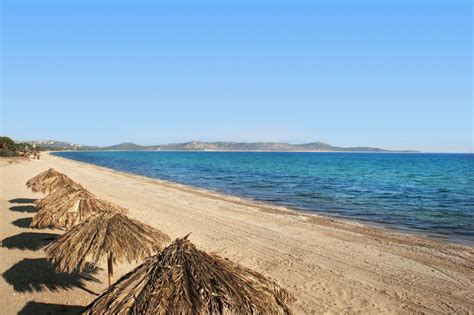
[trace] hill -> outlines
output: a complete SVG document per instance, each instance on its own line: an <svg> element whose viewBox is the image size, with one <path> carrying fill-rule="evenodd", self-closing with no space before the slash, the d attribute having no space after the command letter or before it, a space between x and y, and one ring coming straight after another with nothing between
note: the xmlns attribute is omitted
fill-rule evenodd
<svg viewBox="0 0 474 315"><path fill-rule="evenodd" d="M26 141L27 143L34 144L38 147L43 149L58 150L99 150L122 151L141 151L145 150L150 151L245 151L268 152L417 152L408 150L400 151L393 151L379 148L367 147L340 147L334 146L321 142L314 142L302 144L292 144L280 142L255 142L251 143L243 142L209 142L193 141L182 143L176 143L159 145L145 146L140 145L130 142L126 142L110 146L103 147L93 146L87 146L60 141L48 140L44 141Z"/></svg>
<svg viewBox="0 0 474 315"><path fill-rule="evenodd" d="M129 142L126 142L115 145L106 147L99 148L101 149L104 150L112 150L129 151L133 151L146 150L146 147L144 146L138 145L134 143Z"/></svg>
<svg viewBox="0 0 474 315"><path fill-rule="evenodd" d="M316 142L303 144L295 144L272 142L257 142L253 143L237 142L205 142L193 141L191 142L145 147L149 150L160 150L173 151L177 150L184 151L253 151L276 152L347 152L396 152L378 148L364 147L340 147L332 146L328 144L320 142ZM402 152L411 152L409 151L399 151Z"/></svg>

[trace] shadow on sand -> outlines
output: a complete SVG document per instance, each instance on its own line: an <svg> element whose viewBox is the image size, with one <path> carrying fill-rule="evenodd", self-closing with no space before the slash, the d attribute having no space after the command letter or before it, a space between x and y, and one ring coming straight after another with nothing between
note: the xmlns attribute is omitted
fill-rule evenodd
<svg viewBox="0 0 474 315"><path fill-rule="evenodd" d="M37 210L34 206L30 205L26 206L14 206L10 207L10 210L15 212L32 213L37 212Z"/></svg>
<svg viewBox="0 0 474 315"><path fill-rule="evenodd" d="M2 274L6 282L13 286L14 290L18 292L31 292L35 291L40 292L46 290L54 291L63 290L68 290L74 288L79 288L93 295L98 295L85 287L86 281L100 282L97 278L92 275L97 275L98 268L91 264L87 266L83 272L70 273L59 273L55 271L55 267L45 258L37 258L35 259L24 259L14 265Z"/></svg>
<svg viewBox="0 0 474 315"><path fill-rule="evenodd" d="M33 203L36 201L37 201L37 199L23 198L17 198L9 200L10 203L24 204L28 204Z"/></svg>
<svg viewBox="0 0 474 315"><path fill-rule="evenodd" d="M18 312L18 315L44 314L80 314L84 307L76 305L69 305L53 304L33 302L28 302L23 308L23 309Z"/></svg>
<svg viewBox="0 0 474 315"><path fill-rule="evenodd" d="M13 225L22 228L29 228L30 225L32 221L32 219L31 217L27 217L25 218L21 218L11 222Z"/></svg>
<svg viewBox="0 0 474 315"><path fill-rule="evenodd" d="M41 233L25 232L12 236L8 237L2 240L1 246L9 249L32 250L38 250L44 246L50 243L60 236L59 234L51 233Z"/></svg>

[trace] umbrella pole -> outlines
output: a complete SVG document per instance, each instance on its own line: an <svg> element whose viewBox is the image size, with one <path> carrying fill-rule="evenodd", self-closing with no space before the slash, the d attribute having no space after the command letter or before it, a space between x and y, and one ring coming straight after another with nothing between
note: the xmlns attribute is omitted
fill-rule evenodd
<svg viewBox="0 0 474 315"><path fill-rule="evenodd" d="M110 287L112 282L113 270L112 253L109 253L108 256L108 279L109 289Z"/></svg>

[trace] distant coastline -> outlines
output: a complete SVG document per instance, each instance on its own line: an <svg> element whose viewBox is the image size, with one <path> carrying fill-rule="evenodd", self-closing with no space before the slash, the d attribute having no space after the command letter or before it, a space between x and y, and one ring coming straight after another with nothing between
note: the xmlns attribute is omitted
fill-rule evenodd
<svg viewBox="0 0 474 315"><path fill-rule="evenodd" d="M300 144L293 144L278 142L211 142L191 141L189 142L144 146L129 142L122 143L110 146L91 146L52 140L44 140L40 141L25 141L25 142L36 146L45 150L49 150L53 151L58 150L91 151L187 151L210 152L337 152L370 153L417 153L420 151L412 150L389 150L380 148L360 146L354 147L342 147L334 146L321 142L315 142Z"/></svg>

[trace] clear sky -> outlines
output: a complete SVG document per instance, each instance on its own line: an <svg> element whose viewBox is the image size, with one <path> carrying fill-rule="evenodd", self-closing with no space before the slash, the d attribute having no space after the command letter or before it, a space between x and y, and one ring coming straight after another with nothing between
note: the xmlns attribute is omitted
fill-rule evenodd
<svg viewBox="0 0 474 315"><path fill-rule="evenodd" d="M129 141L146 145L194 140L320 142L342 146L373 146L394 149L416 149L428 151L473 152L472 53L472 2L455 0L345 1L272 1L268 0L242 1L79 1L3 0L1 9L2 57L1 134L20 140L56 139L91 145L108 145Z"/></svg>

